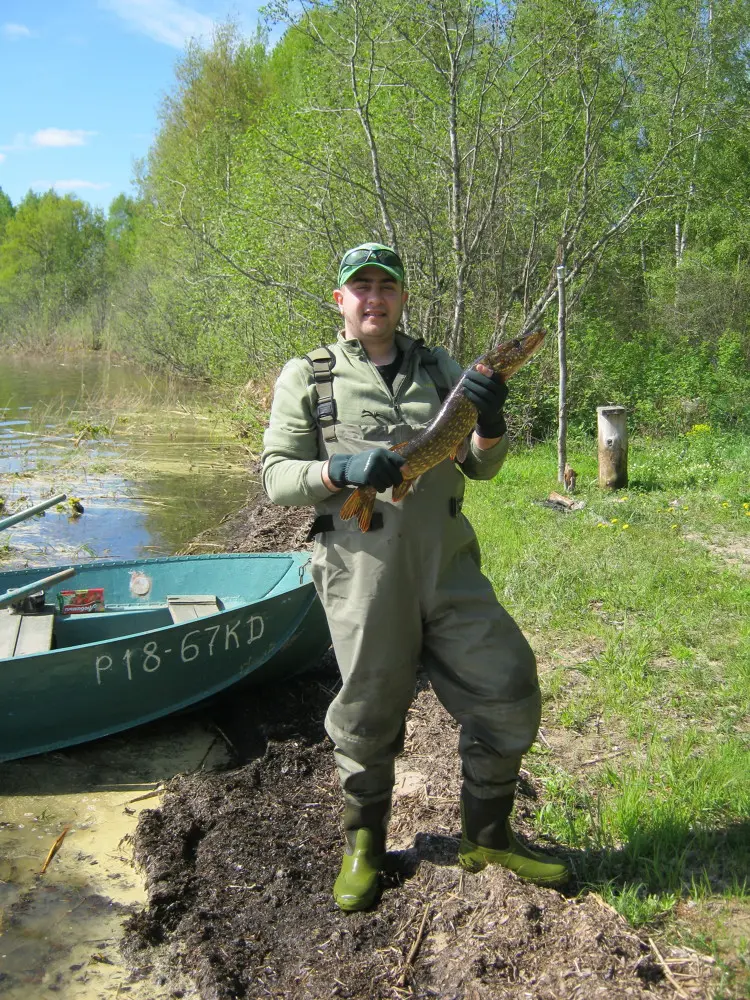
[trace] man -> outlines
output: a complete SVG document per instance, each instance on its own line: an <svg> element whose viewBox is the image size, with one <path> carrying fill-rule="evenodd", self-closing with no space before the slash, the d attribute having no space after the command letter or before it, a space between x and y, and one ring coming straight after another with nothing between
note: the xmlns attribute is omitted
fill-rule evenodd
<svg viewBox="0 0 750 1000"><path fill-rule="evenodd" d="M471 872L496 862L537 883L556 886L568 879L565 865L529 851L515 839L508 824L521 757L535 739L540 719L540 699L534 655L515 622L500 605L479 567L479 549L474 532L461 511L465 478L490 479L499 471L508 449L503 409L507 388L490 369L478 365L466 378L464 392L478 410L478 420L459 468L447 459L421 477L401 503L392 503L389 489L402 483L402 456L388 449L414 436L438 413L441 395L457 382L463 370L441 349L430 350L397 330L407 296L403 264L392 248L368 242L343 255L334 296L345 325L335 344L288 363L277 381L263 455L263 485L272 502L289 505L316 505L312 577L326 612L343 683L326 716L344 797L345 855L333 891L342 911L364 910L374 902L384 855L394 776L394 759L403 747L405 716L414 695L417 665L422 664L440 701L460 724L462 838L458 863ZM371 529L363 534L356 520L342 520L338 513L351 488L366 485L379 490Z"/></svg>

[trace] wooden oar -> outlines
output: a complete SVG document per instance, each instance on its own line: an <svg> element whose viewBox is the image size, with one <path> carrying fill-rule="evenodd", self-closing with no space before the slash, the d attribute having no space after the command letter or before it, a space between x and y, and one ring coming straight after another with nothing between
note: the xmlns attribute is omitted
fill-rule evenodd
<svg viewBox="0 0 750 1000"><path fill-rule="evenodd" d="M0 597L0 609L1 609L39 590L57 583L69 578L75 574L75 568L71 567L26 585L15 590L9 591Z"/></svg>
<svg viewBox="0 0 750 1000"><path fill-rule="evenodd" d="M0 530L10 527L38 513L40 513L66 500L67 494L60 494L17 513L0 520Z"/></svg>

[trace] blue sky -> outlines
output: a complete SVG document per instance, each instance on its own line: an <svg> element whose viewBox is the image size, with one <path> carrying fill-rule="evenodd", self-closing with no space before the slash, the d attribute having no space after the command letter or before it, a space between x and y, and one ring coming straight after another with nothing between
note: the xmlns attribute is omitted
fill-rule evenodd
<svg viewBox="0 0 750 1000"><path fill-rule="evenodd" d="M62 195L69 192L105 210L118 192L132 193L133 161L145 155L157 128L159 103L173 85L175 64L191 36L209 40L213 24L232 15L249 34L255 30L258 6L264 1L227 0L0 0L0 186L17 205L29 189L43 191L53 187Z"/></svg>

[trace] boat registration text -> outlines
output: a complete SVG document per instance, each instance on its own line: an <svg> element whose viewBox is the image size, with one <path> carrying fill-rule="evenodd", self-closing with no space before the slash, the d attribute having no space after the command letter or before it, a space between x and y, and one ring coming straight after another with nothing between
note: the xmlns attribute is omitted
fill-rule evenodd
<svg viewBox="0 0 750 1000"><path fill-rule="evenodd" d="M264 621L262 616L254 615L244 621L239 619L232 623L209 625L185 633L178 647L163 648L155 641L148 641L141 647L127 648L117 662L115 657L107 653L97 656L95 663L96 683L100 685L107 680L102 676L110 672L116 673L123 671L129 681L133 680L134 674L142 672L148 675L157 671L167 661L190 663L202 655L210 658L217 652L228 652L244 645L251 645L262 637L264 632Z"/></svg>

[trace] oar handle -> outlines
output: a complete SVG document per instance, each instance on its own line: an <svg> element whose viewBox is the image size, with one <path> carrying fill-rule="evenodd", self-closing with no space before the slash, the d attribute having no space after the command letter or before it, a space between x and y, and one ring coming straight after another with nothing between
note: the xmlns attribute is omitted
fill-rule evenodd
<svg viewBox="0 0 750 1000"><path fill-rule="evenodd" d="M38 513L40 513L59 503L64 502L67 498L67 494L60 494L1 520L0 521L0 530L10 527Z"/></svg>
<svg viewBox="0 0 750 1000"><path fill-rule="evenodd" d="M41 589L45 588L72 577L76 571L74 567L71 567L46 577L14 590L8 592L0 597L0 609L1 609Z"/></svg>

